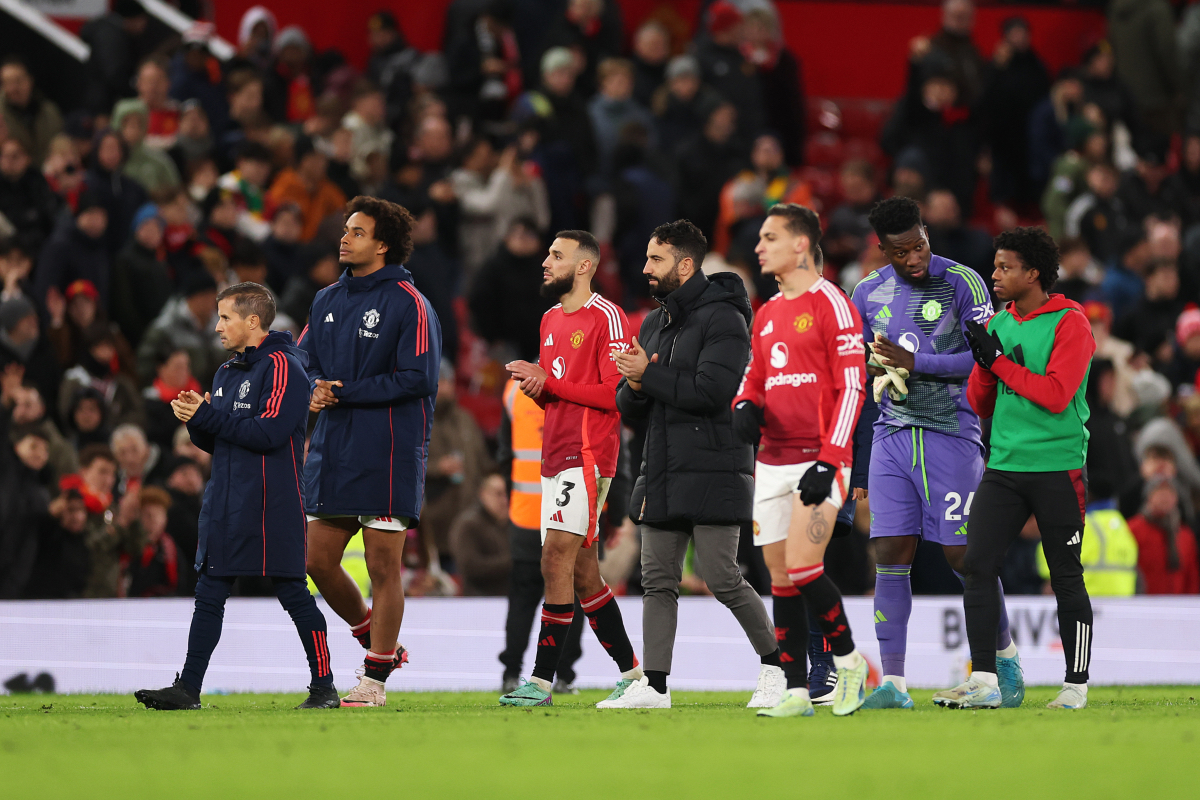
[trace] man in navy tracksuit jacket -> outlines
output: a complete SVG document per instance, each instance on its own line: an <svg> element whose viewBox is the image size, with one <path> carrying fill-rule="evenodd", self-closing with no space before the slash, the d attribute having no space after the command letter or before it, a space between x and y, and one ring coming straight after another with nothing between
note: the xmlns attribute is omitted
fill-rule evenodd
<svg viewBox="0 0 1200 800"><path fill-rule="evenodd" d="M185 422L194 444L213 455L211 476L206 488L199 520L196 600L184 669L173 686L160 690L140 690L135 696L148 707L162 709L199 708L199 695L210 658L220 637L225 602L238 575L271 576L280 601L294 621L308 657L311 674L310 695L301 708L332 708L340 705L330 666L325 620L308 590L305 578L306 528L300 476L310 393L303 352L294 345L289 332L267 332L275 316L275 304L268 290L252 282L233 285L218 295L218 330L225 348L236 353L215 372L210 395L182 392L172 405L177 417Z"/></svg>
<svg viewBox="0 0 1200 800"><path fill-rule="evenodd" d="M401 565L406 529L416 526L421 508L441 353L441 329L430 302L415 288L411 274L400 264L411 254L413 217L401 206L375 198L359 197L348 203L344 233L340 246L341 279L317 294L298 344L308 356L308 374L314 388L310 408L319 412L303 474L309 529L308 571L330 607L351 625L351 631L367 650L362 679L341 703L350 706L382 706L385 702L384 684L391 671L405 660L405 650L396 644L403 612ZM368 609L355 582L339 565L347 543L361 527L363 531L365 558L372 585L373 609Z"/></svg>

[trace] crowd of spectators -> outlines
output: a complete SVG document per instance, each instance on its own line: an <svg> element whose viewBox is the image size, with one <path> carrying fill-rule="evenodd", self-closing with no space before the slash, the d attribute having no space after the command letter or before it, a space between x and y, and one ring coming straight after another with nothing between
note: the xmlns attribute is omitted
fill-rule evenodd
<svg viewBox="0 0 1200 800"><path fill-rule="evenodd" d="M1143 588L1149 592L1200 592L1194 521L1200 491L1200 78L1200 3L1179 11L1165 0L1111 0L1107 38L1094 42L1079 62L1052 75L1035 49L1029 21L1011 16L991 54L979 52L971 0L944 1L940 29L911 41L908 63L875 66L906 71L905 88L859 147L829 150L841 134L827 102L805 99L800 42L785 42L771 0L706 0L693 21L663 5L627 37L615 0L563 0L550 15L507 0L456 0L448 6L443 46L435 53L411 46L395 13L375 12L362 35L370 56L361 72L336 50L317 51L299 26L279 28L270 9L256 5L241 20L234 57L222 62L212 52L213 25L199 21L182 35L153 41L140 2L118 0L81 32L93 48L92 81L79 107L61 108L39 90L33 67L16 54L0 55L0 598L190 595L199 511L209 463L171 413L169 402L181 389L203 390L226 355L213 331L216 292L235 281L268 285L280 310L273 327L299 334L316 291L337 279L343 206L353 195L376 195L405 205L417 219L410 269L440 318L445 346L423 515L406 555L410 593L502 594L508 570L503 464L494 462L504 362L538 355L543 250L555 229L590 228L604 246L597 287L628 310L635 328L650 302L641 272L648 234L660 223L687 216L705 232L712 248L706 268L737 271L759 304L776 291L760 274L753 251L766 210L778 202L804 202L823 214L826 274L848 288L883 260L865 216L880 197L902 193L921 202L933 250L991 276L992 235L1019 222L1046 224L1063 252L1059 290L1084 305L1099 344L1090 382L1090 498L1094 508L1119 508L1139 546ZM830 551L846 593L866 590L870 571L864 520L858 536ZM1040 588L1033 566L1005 574L1014 587Z"/></svg>

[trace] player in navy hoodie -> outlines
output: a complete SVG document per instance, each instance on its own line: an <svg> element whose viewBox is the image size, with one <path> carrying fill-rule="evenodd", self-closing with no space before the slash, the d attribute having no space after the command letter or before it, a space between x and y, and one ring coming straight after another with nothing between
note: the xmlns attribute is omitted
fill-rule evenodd
<svg viewBox="0 0 1200 800"><path fill-rule="evenodd" d="M303 473L308 521L308 572L331 608L350 624L352 633L367 650L361 682L342 701L342 706L384 706L386 677L407 658L397 640L404 609L400 570L406 530L417 525L421 509L441 352L441 328L430 302L415 288L411 274L401 265L412 252L413 218L405 208L380 199L360 196L348 203L339 259L345 270L338 281L317 294L298 344L308 355L308 375L313 387L310 409L319 412ZM374 609L368 608L354 580L341 567L341 557L351 537L362 528L366 563L371 580Z"/></svg>
<svg viewBox="0 0 1200 800"><path fill-rule="evenodd" d="M216 371L210 396L184 390L171 404L177 418L185 422L193 443L212 454L212 475L206 488L199 520L199 543L195 567L199 573L184 669L173 685L162 690L139 690L134 696L149 708L168 710L200 708L199 695L209 660L220 638L225 602L238 575L271 576L279 600L292 617L307 654L311 673L310 697L299 708L337 708L340 702L333 682L326 636L326 621L307 588L305 577L305 525L299 469L302 458L310 392L304 368L305 355L294 345L289 332L268 332L277 308L268 289L253 283L238 283L218 294L218 331L224 348L236 354Z"/></svg>

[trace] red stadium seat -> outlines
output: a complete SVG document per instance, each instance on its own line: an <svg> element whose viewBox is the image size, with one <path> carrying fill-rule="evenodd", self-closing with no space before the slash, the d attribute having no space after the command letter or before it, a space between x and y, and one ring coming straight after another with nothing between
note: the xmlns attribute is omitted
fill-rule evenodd
<svg viewBox="0 0 1200 800"><path fill-rule="evenodd" d="M841 102L842 118L841 133L847 137L860 137L878 140L880 132L891 113L893 103L885 100L850 100Z"/></svg>
<svg viewBox="0 0 1200 800"><path fill-rule="evenodd" d="M810 137L806 145L805 160L811 166L838 167L844 158L844 146L840 138L834 133L827 131L822 131Z"/></svg>

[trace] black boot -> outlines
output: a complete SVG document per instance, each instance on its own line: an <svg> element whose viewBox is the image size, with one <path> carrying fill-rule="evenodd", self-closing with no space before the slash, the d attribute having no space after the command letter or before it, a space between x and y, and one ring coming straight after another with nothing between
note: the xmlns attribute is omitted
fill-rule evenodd
<svg viewBox="0 0 1200 800"><path fill-rule="evenodd" d="M340 698L335 686L325 686L309 685L309 697L302 703L294 708L299 709L328 709L340 707Z"/></svg>
<svg viewBox="0 0 1200 800"><path fill-rule="evenodd" d="M189 686L180 680L178 674L172 686L163 689L153 690L139 690L135 692L135 699L150 709L163 710L197 710L201 708L198 694Z"/></svg>

